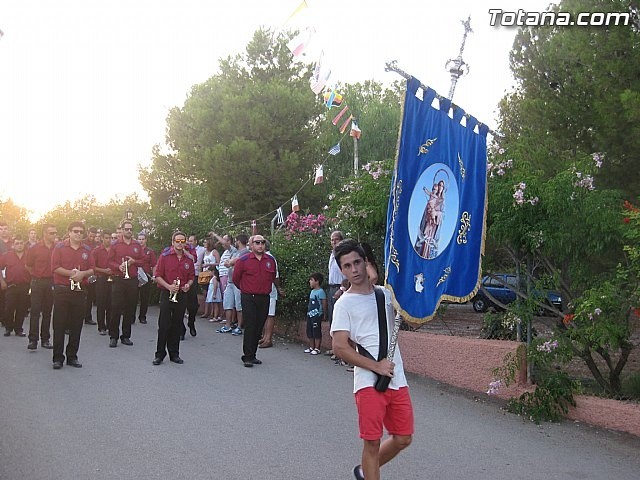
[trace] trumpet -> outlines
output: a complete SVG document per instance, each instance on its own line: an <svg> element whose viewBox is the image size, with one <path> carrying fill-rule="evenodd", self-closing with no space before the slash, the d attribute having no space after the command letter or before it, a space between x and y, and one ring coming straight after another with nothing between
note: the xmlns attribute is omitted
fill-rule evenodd
<svg viewBox="0 0 640 480"><path fill-rule="evenodd" d="M177 297L178 295L179 290L174 291L176 292L170 293L169 298L170 301L173 302L177 303L178 301ZM179 279L175 279L177 280L174 280L174 284L178 286L179 288L180 284L180 280Z"/></svg>
<svg viewBox="0 0 640 480"><path fill-rule="evenodd" d="M75 281L71 278L69 278L70 282L70 288L72 291L76 290L80 291L81 289L82 291L80 282L76 281Z"/></svg>
<svg viewBox="0 0 640 480"><path fill-rule="evenodd" d="M124 257L122 260L125 266L124 275L124 279L128 279L130 278L128 270L128 261L125 262L125 261Z"/></svg>

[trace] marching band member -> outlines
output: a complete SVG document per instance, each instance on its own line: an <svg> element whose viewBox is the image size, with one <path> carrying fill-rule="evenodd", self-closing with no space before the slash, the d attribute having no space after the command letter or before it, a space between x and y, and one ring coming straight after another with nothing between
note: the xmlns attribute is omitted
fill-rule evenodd
<svg viewBox="0 0 640 480"><path fill-rule="evenodd" d="M186 235L179 231L173 234L171 247L164 250L160 256L155 269L156 282L160 290L160 312L158 322L158 329L157 348L153 362L153 366L161 364L168 350L170 361L179 364L184 363L179 355L180 335L184 327L183 320L187 302L188 292L195 280L195 272L193 258L185 253Z"/></svg>

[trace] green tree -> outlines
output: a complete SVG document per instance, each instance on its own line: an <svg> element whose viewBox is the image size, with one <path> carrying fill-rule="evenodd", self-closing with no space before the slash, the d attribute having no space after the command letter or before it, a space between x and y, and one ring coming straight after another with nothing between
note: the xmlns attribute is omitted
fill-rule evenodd
<svg viewBox="0 0 640 480"><path fill-rule="evenodd" d="M311 140L317 136L321 106L309 88L309 67L291 61L291 54L286 46L288 36L281 34L276 35L266 30L258 30L244 53L220 61L220 73L193 87L183 107L172 109L167 119L167 143L170 154L162 153L158 146L154 151L153 165L145 172L141 172L141 180L152 198L179 194L181 186L186 183L200 183L205 184L211 203L231 207L239 220L247 220L276 208L287 201L292 193L292 185L302 185L309 177L313 165L316 161Z"/></svg>

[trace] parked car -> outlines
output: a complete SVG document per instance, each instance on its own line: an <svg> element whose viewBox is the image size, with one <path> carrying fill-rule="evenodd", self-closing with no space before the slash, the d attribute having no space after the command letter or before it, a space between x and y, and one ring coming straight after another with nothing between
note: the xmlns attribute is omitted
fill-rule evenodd
<svg viewBox="0 0 640 480"><path fill-rule="evenodd" d="M489 298L485 292L487 292L502 304L507 305L513 302L517 299L516 293L511 289L503 284L506 284L517 290L518 288L518 280L516 275L512 274L498 273L491 276L484 276L482 280L482 287L472 300L472 304L475 311L481 313L486 312L491 306L499 311L500 307ZM548 303L561 311L562 299L560 293L553 291L543 291ZM544 309L541 308L539 313L543 313Z"/></svg>

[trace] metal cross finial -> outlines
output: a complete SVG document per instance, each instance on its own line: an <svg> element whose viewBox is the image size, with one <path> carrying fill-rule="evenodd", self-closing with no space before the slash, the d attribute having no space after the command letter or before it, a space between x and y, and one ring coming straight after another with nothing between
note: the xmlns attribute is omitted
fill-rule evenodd
<svg viewBox="0 0 640 480"><path fill-rule="evenodd" d="M470 25L470 15L466 21L461 21L465 29L458 57L454 59L449 59L445 65L445 67L449 72L451 76L451 84L448 97L452 101L458 79L469 72L469 66L463 61L462 56L465 46L468 33L473 32Z"/></svg>

